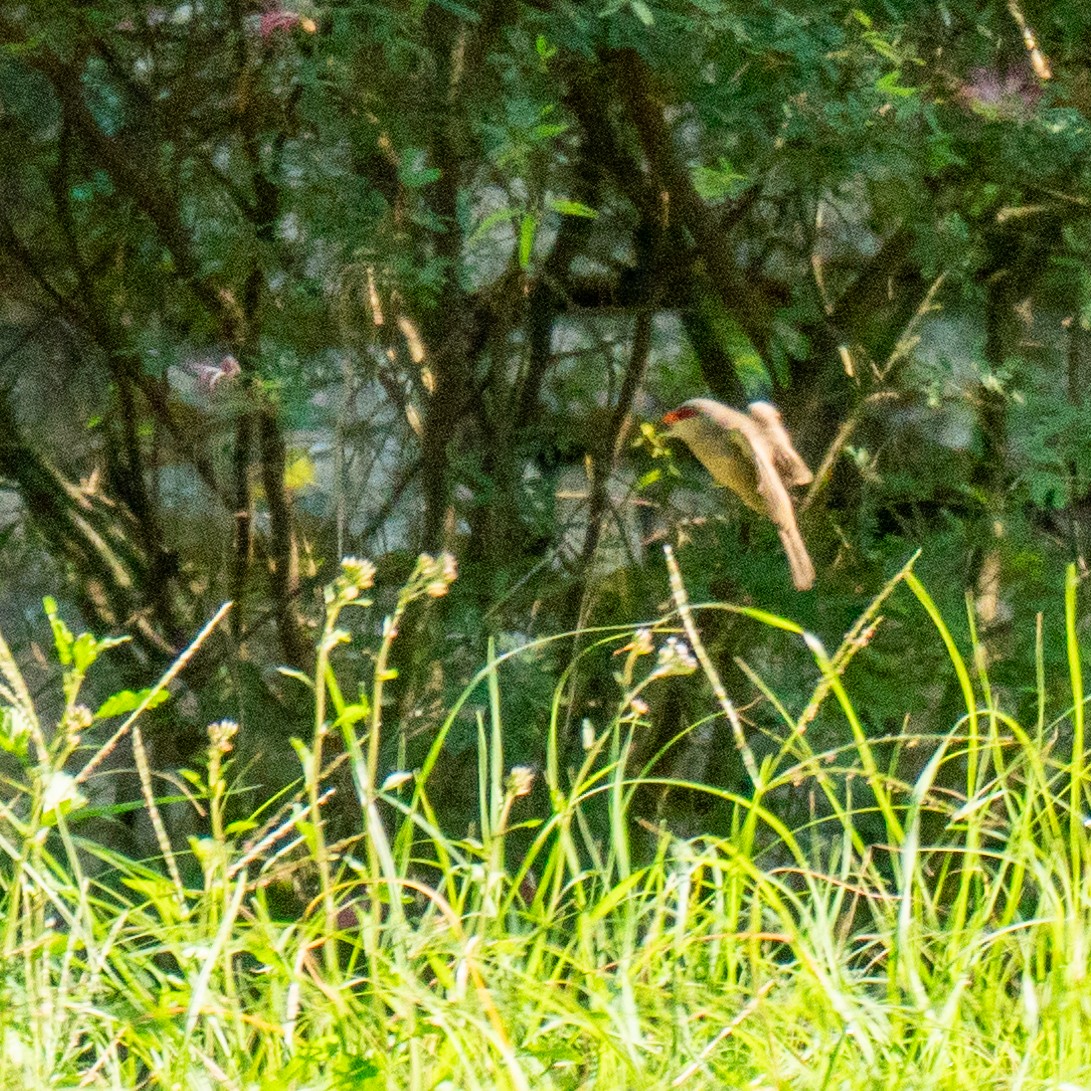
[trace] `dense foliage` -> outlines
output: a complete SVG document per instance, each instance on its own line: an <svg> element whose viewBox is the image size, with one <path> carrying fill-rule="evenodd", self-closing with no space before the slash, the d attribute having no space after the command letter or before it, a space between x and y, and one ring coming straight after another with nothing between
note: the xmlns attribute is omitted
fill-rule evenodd
<svg viewBox="0 0 1091 1091"><path fill-rule="evenodd" d="M1091 536L1090 9L1071 3L748 0L187 0L14 0L0 5L0 543L0 707L0 1087L766 1087L1086 1086L1089 832L1079 589ZM798 500L800 525L819 573L815 590L794 592L775 530L726 493L655 421L693 395L777 404L815 479Z"/></svg>
<svg viewBox="0 0 1091 1091"><path fill-rule="evenodd" d="M588 735L579 767L563 769L564 701L554 701L542 770L509 765L502 698L526 649L488 659L472 681L489 694L478 720L480 763L470 779L477 819L467 835L446 834L435 820L435 790L444 791L443 745L460 707L451 708L419 770L377 779L390 627L376 649L375 674L357 701L347 703L330 664L346 614L368 608L371 567L350 561L330 586L314 681L313 731L296 743L303 776L299 790L244 819L231 819L232 796L240 791L236 723L210 724L199 764L185 775L187 804L206 820L185 849L170 842L168 807L140 744L135 750L143 800L162 858L140 863L88 837L87 788L117 739L80 747L82 691L109 646L52 618L66 712L51 739L6 644L0 639L1 739L21 770L0 808L0 1088L226 1088L247 1091L529 1089L937 1089L1086 1087L1091 1076L1091 1041L1086 1033L1091 867L1081 650L1076 638L1076 577L1070 569L1061 632L1070 666L1059 678L1038 677L1036 719L1020 722L1000 701L976 648L961 648L911 569L891 585L832 653L790 621L750 611L779 648L803 643L818 674L798 717L765 688L780 717L761 740L741 740L748 791L629 775L644 727L639 707L672 681L719 683L696 631L719 609L689 607L676 569L673 609L647 628L599 633L623 663L618 704ZM942 734L870 737L862 728L844 671L874 656L864 637L880 609L897 600L920 621L920 651L933 639L944 647L965 703ZM638 793L666 787L698 793L723 810L729 833L681 837L637 817ZM331 840L329 777L322 764L334 737L343 738L348 769L342 837ZM169 675L142 694L115 694L108 707L137 741ZM399 601L447 589L442 566L422 564ZM697 705L693 735L725 711L723 694ZM820 742L815 728L841 724L837 742Z"/></svg>
<svg viewBox="0 0 1091 1091"><path fill-rule="evenodd" d="M228 624L185 671L189 699L160 710L156 765L187 763L210 719L234 714L257 750L292 732L304 687L262 664L312 669L322 586L343 554L373 557L385 587L406 579L420 550L454 555L462 577L440 605L413 604L391 654L391 764L420 761L446 706L494 639L501 651L537 635L654 615L665 593L661 542L678 543L692 596L770 606L833 638L913 552L954 617L968 591L984 655L1027 663L1032 648L1016 640L1068 558L1084 563L1091 454L1085 399L1091 302L1086 264L1090 13L1076 4L1014 5L813 2L395 3L225 0L179 3L29 1L0 11L0 316L5 378L0 395L0 474L15 493L3 555L28 608L58 578L95 631L133 635L119 666L127 685L172 659L225 598L235 602ZM701 468L665 447L649 423L680 399L707 392L735 404L759 395L778 403L817 479L801 504L802 527L820 571L817 590L795 597L771 529L710 488ZM721 615L705 638L739 704L756 695L745 669L757 663L796 687L807 672L746 618ZM913 634L895 605L860 693L867 729L883 733L902 712L892 679L935 678L936 660L904 656ZM508 699L512 754L539 764L549 694L575 646L557 641L530 660ZM612 663L590 656L567 690L573 746L582 720L613 699ZM657 748L687 721L685 691L648 710ZM934 684L921 724L958 706L954 686ZM473 716L449 742L473 768ZM713 738L708 775L736 776L717 755L726 736Z"/></svg>

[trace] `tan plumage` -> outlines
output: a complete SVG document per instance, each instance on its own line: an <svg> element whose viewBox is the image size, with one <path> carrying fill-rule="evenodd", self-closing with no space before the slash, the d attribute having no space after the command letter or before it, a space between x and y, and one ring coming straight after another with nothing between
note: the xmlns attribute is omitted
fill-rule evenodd
<svg viewBox="0 0 1091 1091"><path fill-rule="evenodd" d="M795 449L775 407L766 402L753 402L745 413L709 399L690 399L663 418L670 435L683 440L716 481L730 488L752 509L769 518L776 527L790 566L794 586L800 590L808 590L815 581L815 570L797 525L793 502L787 487L810 483L813 476Z"/></svg>
<svg viewBox="0 0 1091 1091"><path fill-rule="evenodd" d="M812 482L814 476L794 447L787 431L783 424L780 412L770 403L762 401L749 403L748 413L760 426L771 447L774 463L785 485L791 487L807 485Z"/></svg>

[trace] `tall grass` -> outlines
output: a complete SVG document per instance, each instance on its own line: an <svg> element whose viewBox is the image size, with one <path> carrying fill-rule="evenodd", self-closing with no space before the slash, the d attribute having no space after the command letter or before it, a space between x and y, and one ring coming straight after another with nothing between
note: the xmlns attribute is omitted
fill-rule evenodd
<svg viewBox="0 0 1091 1091"><path fill-rule="evenodd" d="M742 610L807 648L819 678L810 700L792 711L747 667L781 726L755 739L723 686L699 635L707 608L689 604L671 557L674 612L639 631L596 633L618 662L618 708L599 731L587 725L578 762L565 746L567 685L558 686L543 769L508 767L501 701L508 655L492 654L445 722L422 766L380 778L389 652L402 611L418 596L442 594L454 573L443 561L424 557L383 630L368 694L347 700L336 680L348 611L366 606L371 566L350 559L327 592L309 739L298 742L300 790L245 822L230 818L232 723L210 726L207 764L189 788L204 817L205 836L174 844L142 752L139 719L173 678L90 713L78 700L85 673L109 644L71 635L51 609L66 704L58 726L45 730L9 649L0 641L4 743L18 766L0 805L2 1087L235 1089L424 1088L1075 1088L1091 1086L1091 898L1082 687L1073 572L1065 596L1072 707L1048 724L1042 668L1038 722L1024 726L1002 709L983 655L961 650L910 566L895 579L833 652L788 620ZM844 680L848 664L866 653L885 598L911 593L947 650L966 707L944 734L876 740L862 726ZM648 702L665 677L689 673L741 758L750 785L739 792L642 775L633 765ZM118 738L90 750L80 739L125 714L117 735L130 734L161 859L139 863L80 836L89 782ZM480 693L477 821L464 837L440 829L429 788L443 774L444 737ZM634 792L657 787L716 797L729 834L685 837L631 820ZM356 832L335 842L326 828L332 784L348 766ZM843 742L817 751L807 728L820 716L843 724ZM287 882L307 904L285 917L274 894Z"/></svg>

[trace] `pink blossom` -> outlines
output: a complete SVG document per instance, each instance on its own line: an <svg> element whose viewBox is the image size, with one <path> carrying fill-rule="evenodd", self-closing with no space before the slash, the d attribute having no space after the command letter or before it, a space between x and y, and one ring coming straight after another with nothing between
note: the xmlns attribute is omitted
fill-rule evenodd
<svg viewBox="0 0 1091 1091"><path fill-rule="evenodd" d="M263 12L260 17L259 31L262 38L267 39L276 32L290 30L301 23L302 17L296 12L278 10Z"/></svg>
<svg viewBox="0 0 1091 1091"><path fill-rule="evenodd" d="M1027 118L1033 113L1042 95L1042 88L1022 69L977 68L971 72L969 80L960 86L957 97L970 109L986 116L1010 118Z"/></svg>
<svg viewBox="0 0 1091 1091"><path fill-rule="evenodd" d="M264 41L280 31L289 31L298 28L307 33L316 33L317 25L313 19L298 12L286 10L279 7L274 3L266 3L265 9L260 16L258 27L260 36Z"/></svg>
<svg viewBox="0 0 1091 1091"><path fill-rule="evenodd" d="M197 377L199 386L208 393L214 391L218 384L222 382L231 383L241 372L241 367L237 359L232 355L228 354L223 357L218 364L196 364Z"/></svg>

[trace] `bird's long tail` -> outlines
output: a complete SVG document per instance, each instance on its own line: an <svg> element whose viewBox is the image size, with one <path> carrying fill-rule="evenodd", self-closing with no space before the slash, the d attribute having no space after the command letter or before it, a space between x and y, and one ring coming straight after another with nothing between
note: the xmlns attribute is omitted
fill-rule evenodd
<svg viewBox="0 0 1091 1091"><path fill-rule="evenodd" d="M778 527L778 533L789 563L793 583L796 589L802 591L810 589L815 581L815 570L813 564L798 528L793 520L791 525Z"/></svg>

